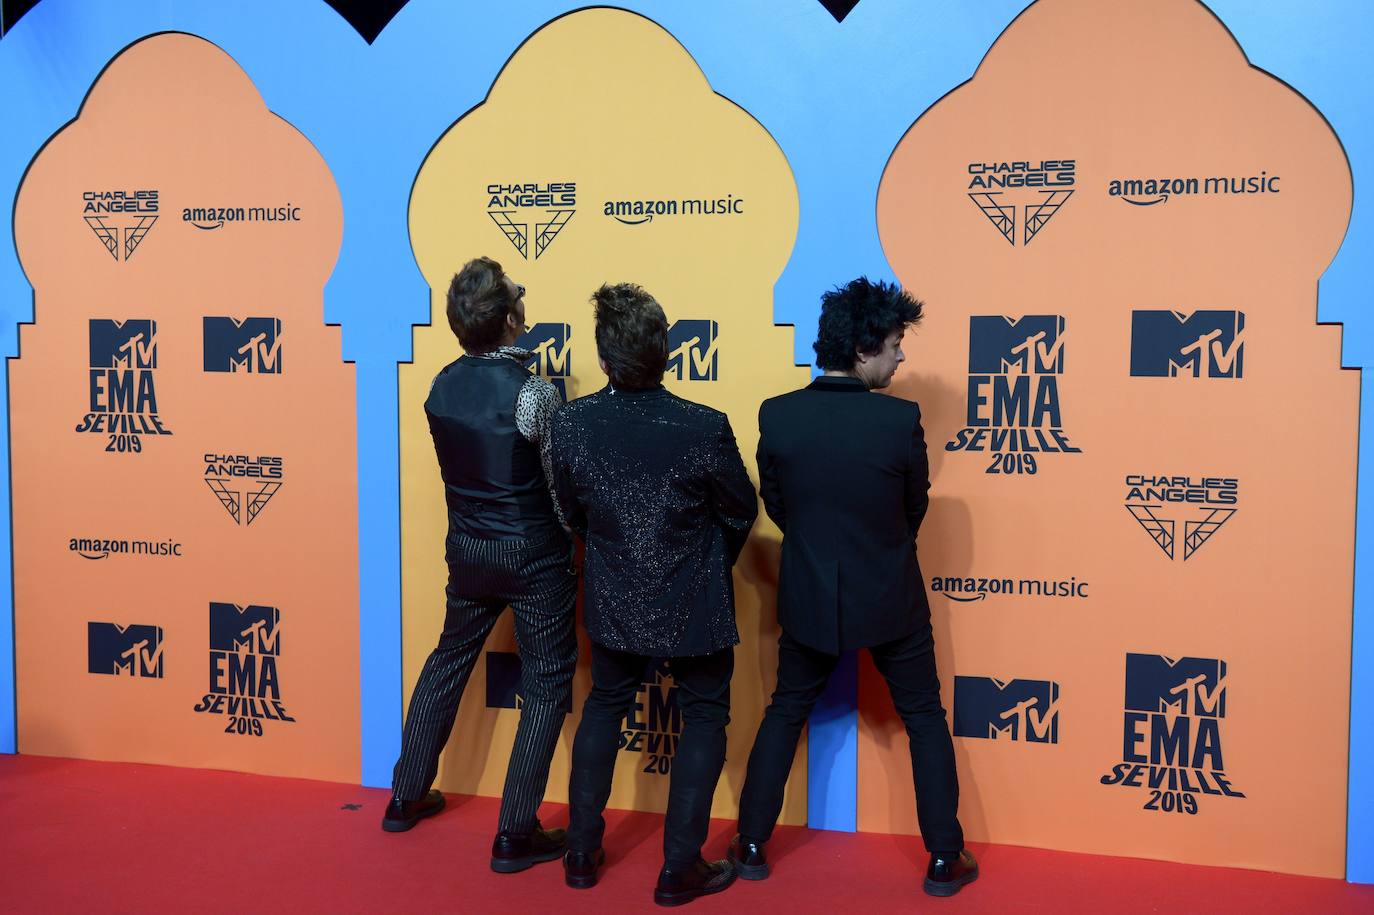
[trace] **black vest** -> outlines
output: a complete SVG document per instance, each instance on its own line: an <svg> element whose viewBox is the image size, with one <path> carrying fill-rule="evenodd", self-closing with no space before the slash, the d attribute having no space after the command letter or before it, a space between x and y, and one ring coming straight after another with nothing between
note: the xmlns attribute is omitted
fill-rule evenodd
<svg viewBox="0 0 1374 915"><path fill-rule="evenodd" d="M511 357L485 358L464 355L441 371L433 383L425 408L446 492L450 533L485 539L532 539L556 531L559 527L543 471L538 448L518 431L515 414L518 394L531 373Z"/></svg>

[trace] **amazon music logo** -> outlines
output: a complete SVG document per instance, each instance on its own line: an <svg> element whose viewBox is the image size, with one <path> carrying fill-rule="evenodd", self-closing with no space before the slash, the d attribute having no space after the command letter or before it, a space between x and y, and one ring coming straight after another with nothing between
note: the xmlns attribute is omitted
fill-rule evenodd
<svg viewBox="0 0 1374 915"><path fill-rule="evenodd" d="M96 561L103 560L112 556L139 556L180 558L183 554L183 545L174 539L156 540L132 540L121 538L81 537L70 537L68 546L69 552L75 553L84 559Z"/></svg>
<svg viewBox="0 0 1374 915"><path fill-rule="evenodd" d="M1280 193L1280 177L1262 171L1257 175L1226 177L1177 177L1166 175L1138 178L1121 178L1111 180L1108 185L1108 196L1138 207L1147 207L1166 203L1175 197L1220 196L1248 196Z"/></svg>
<svg viewBox="0 0 1374 915"><path fill-rule="evenodd" d="M625 225L642 225L654 222L655 218L686 216L736 216L744 214L745 198L732 194L721 197L702 198L626 199L605 201L603 205L603 215Z"/></svg>
<svg viewBox="0 0 1374 915"><path fill-rule="evenodd" d="M1022 578L975 576L932 576L929 583L929 590L950 600L964 603L982 601L990 597L1008 596L1058 598L1087 598L1089 594L1089 582L1072 577L1067 579L1043 578Z"/></svg>
<svg viewBox="0 0 1374 915"><path fill-rule="evenodd" d="M288 202L283 205L263 207L216 206L183 208L182 221L204 231L215 231L231 224L252 223L294 223L302 221L302 208Z"/></svg>

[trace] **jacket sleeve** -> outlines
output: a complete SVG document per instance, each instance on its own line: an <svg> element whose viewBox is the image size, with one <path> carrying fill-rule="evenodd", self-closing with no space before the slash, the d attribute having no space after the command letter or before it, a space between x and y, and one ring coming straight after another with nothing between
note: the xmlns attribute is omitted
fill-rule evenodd
<svg viewBox="0 0 1374 915"><path fill-rule="evenodd" d="M722 416L720 428L716 435L713 465L709 483L712 510L724 530L731 566L736 561L744 546L757 515L757 497L741 458L728 418Z"/></svg>
<svg viewBox="0 0 1374 915"><path fill-rule="evenodd" d="M563 413L555 413L550 428L551 448L551 486L556 506L565 524L576 533L585 537L587 523L584 509L577 499L571 472L571 437L575 434Z"/></svg>
<svg viewBox="0 0 1374 915"><path fill-rule="evenodd" d="M911 536L916 536L929 505L929 470L927 450L918 407L912 425L905 493L905 508Z"/></svg>
<svg viewBox="0 0 1374 915"><path fill-rule="evenodd" d="M762 407L760 413L760 436L756 456L760 482L760 493L768 517L785 533L786 529L786 512L775 460L768 447L768 439L763 430Z"/></svg>
<svg viewBox="0 0 1374 915"><path fill-rule="evenodd" d="M551 425L553 416L562 405L562 400L556 388L544 378L532 374L524 383L517 397L516 410L517 429L523 437L538 447L546 484L550 492L559 523L567 526L561 506L553 490Z"/></svg>

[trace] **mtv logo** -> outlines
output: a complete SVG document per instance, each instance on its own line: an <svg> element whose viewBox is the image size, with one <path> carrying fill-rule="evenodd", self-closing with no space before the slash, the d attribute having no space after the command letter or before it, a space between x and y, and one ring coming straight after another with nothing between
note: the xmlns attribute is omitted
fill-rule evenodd
<svg viewBox="0 0 1374 915"><path fill-rule="evenodd" d="M1222 660L1186 657L1177 660L1161 655L1128 653L1126 657L1125 709L1147 712L1218 718L1226 716L1226 663Z"/></svg>
<svg viewBox="0 0 1374 915"><path fill-rule="evenodd" d="M517 653L501 651L487 651L486 656L486 707L491 708L521 708L526 700L521 684L522 666L520 657ZM572 699L570 691L563 710L567 714L572 711Z"/></svg>
<svg viewBox="0 0 1374 915"><path fill-rule="evenodd" d="M268 317L251 317L240 321L232 317L206 316L203 320L203 372L281 374L283 370L281 346L282 342L281 320Z"/></svg>
<svg viewBox="0 0 1374 915"><path fill-rule="evenodd" d="M120 321L106 319L89 319L90 368L157 369L156 321L144 319Z"/></svg>
<svg viewBox="0 0 1374 915"><path fill-rule="evenodd" d="M157 678L163 678L163 629L150 625L134 625L124 626L108 622L88 622L88 672L95 674L122 675Z"/></svg>
<svg viewBox="0 0 1374 915"><path fill-rule="evenodd" d="M714 320L678 320L671 325L668 334L668 347L669 353L666 371L680 381L714 381L718 379L718 324Z"/></svg>
<svg viewBox="0 0 1374 915"><path fill-rule="evenodd" d="M487 651L486 656L486 707L491 708L519 708L521 704L520 683L522 667L519 655L513 652L495 651Z"/></svg>
<svg viewBox="0 0 1374 915"><path fill-rule="evenodd" d="M969 373L973 375L1018 374L1062 374L1064 370L1064 344L1066 336L1066 323L1064 317L1057 315L1029 315L1016 319L1004 316L970 316Z"/></svg>
<svg viewBox="0 0 1374 915"><path fill-rule="evenodd" d="M1004 681L989 677L956 676L953 717L953 735L963 737L1010 740L1054 744L1058 743L1058 711L1059 685L1052 681L1020 679Z"/></svg>
<svg viewBox="0 0 1374 915"><path fill-rule="evenodd" d="M553 383L566 401L567 397L566 382L571 376L571 328L569 324L549 323L538 323L517 340L516 346L530 351L531 355L524 363L531 371Z"/></svg>
<svg viewBox="0 0 1374 915"><path fill-rule="evenodd" d="M231 603L211 602L209 606L209 649L243 653L280 655L280 614L276 607L253 605L244 607Z"/></svg>
<svg viewBox="0 0 1374 915"><path fill-rule="evenodd" d="M1199 310L1189 314L1167 310L1134 310L1132 316L1130 375L1141 377L1242 378L1243 370L1245 314L1232 310Z"/></svg>

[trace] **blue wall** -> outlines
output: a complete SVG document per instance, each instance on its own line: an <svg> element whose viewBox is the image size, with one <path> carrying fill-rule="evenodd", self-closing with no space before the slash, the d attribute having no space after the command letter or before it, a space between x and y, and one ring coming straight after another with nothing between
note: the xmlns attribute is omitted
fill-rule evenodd
<svg viewBox="0 0 1374 915"><path fill-rule="evenodd" d="M0 146L0 204L11 210L19 180L35 151L74 114L96 75L121 48L157 30L187 31L216 42L245 68L271 107L311 138L331 166L344 199L345 233L339 264L326 289L326 321L342 324L344 356L357 364L359 430L363 784L386 785L399 743L401 681L397 363L410 359L412 323L428 320L428 291L410 253L405 221L411 183L429 147L458 116L481 102L508 55L541 24L579 5L560 0L497 4L468 0L412 0L370 48L320 0L242 0L234 4L170 4L141 0L112 4L43 0L0 41L3 136ZM802 216L793 257L776 286L777 322L797 324L796 361L809 362L820 290L857 274L891 277L879 244L873 206L887 156L918 114L971 75L996 36L1026 6L1025 0L863 0L841 25L814 1L645 0L620 4L660 22L694 55L717 92L740 104L772 132L791 164L799 189ZM1354 217L1344 247L1321 283L1320 320L1345 322L1345 364L1364 366L1374 346L1374 324L1360 308L1374 272L1374 208L1359 190L1374 167L1370 66L1365 62L1374 30L1365 0L1213 0L1210 6L1234 33L1254 64L1284 79L1323 111L1347 147L1357 187ZM1374 624L1370 590L1374 574L1374 511L1363 511L1358 524L1350 801L1349 879L1374 883ZM856 751L855 672L849 663L812 724L812 824L854 829ZM9 220L0 225L0 351L17 355L17 324L32 320L33 296L15 257ZM0 752L15 751L9 528L0 540ZM1374 505L1374 447L1361 442L1361 505ZM0 468L8 480L8 428ZM0 510L8 513L8 488L0 487ZM1366 396L1361 411L1374 410L1374 396Z"/></svg>

